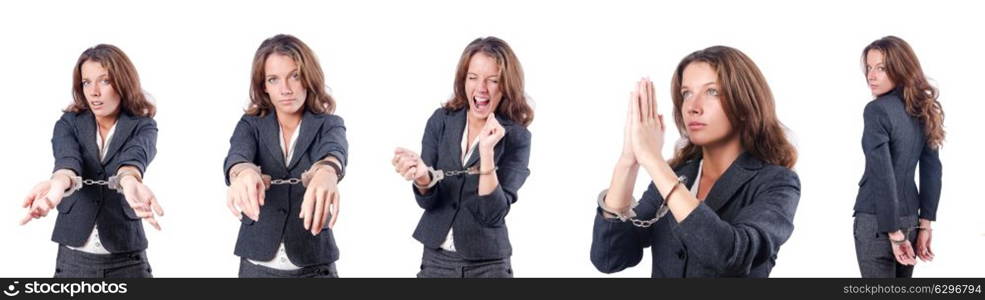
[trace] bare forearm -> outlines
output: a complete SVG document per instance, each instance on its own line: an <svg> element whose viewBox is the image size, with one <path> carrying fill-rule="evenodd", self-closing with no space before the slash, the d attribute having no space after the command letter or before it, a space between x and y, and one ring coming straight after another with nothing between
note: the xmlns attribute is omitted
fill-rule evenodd
<svg viewBox="0 0 985 300"><path fill-rule="evenodd" d="M693 211L698 207L700 201L690 193L686 192L683 185L679 186L677 175L667 163L661 159L656 159L654 163L644 166L644 167L652 179L654 184L664 199L670 211L674 215L676 222L681 222Z"/></svg>
<svg viewBox="0 0 985 300"><path fill-rule="evenodd" d="M639 168L637 163L620 160L614 168L608 192L605 198L605 204L608 210L618 212L622 212L629 208L631 202L633 189Z"/></svg>
<svg viewBox="0 0 985 300"><path fill-rule="evenodd" d="M74 171L73 171L69 169L59 169L53 173L52 178L54 180L60 180L66 186L70 186L71 184L71 177L77 176Z"/></svg>
<svg viewBox="0 0 985 300"><path fill-rule="evenodd" d="M479 197L491 194L498 185L498 180L495 168L493 150L487 150L480 153L480 173L478 192Z"/></svg>

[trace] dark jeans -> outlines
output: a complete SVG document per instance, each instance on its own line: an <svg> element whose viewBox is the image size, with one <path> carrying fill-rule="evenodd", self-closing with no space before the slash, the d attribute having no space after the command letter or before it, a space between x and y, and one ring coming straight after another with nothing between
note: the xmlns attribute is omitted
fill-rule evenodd
<svg viewBox="0 0 985 300"><path fill-rule="evenodd" d="M456 252L448 251L441 249L432 249L424 246L421 269L417 276L419 278L513 278L513 273L509 258L494 259L488 260L466 260Z"/></svg>
<svg viewBox="0 0 985 300"><path fill-rule="evenodd" d="M306 267L296 270L281 270L255 264L242 257L241 260L238 277L243 278L338 278L337 270L334 263L311 266Z"/></svg>
<svg viewBox="0 0 985 300"><path fill-rule="evenodd" d="M856 213L854 225L854 236L856 253L859 267L863 278L911 278L914 266L905 266L896 261L887 233L877 231L877 220L875 214ZM904 218L906 222L902 225L906 227L915 227L917 223L917 216L909 216ZM910 230L906 237L914 247L916 242L916 230Z"/></svg>
<svg viewBox="0 0 985 300"><path fill-rule="evenodd" d="M70 249L63 245L59 245L56 261L55 278L152 278L152 272L145 251L139 251L127 253L93 254Z"/></svg>

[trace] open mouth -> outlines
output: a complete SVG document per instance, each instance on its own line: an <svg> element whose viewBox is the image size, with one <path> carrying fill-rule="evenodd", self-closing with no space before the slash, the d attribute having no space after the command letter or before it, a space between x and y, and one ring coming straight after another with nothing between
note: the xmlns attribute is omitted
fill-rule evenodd
<svg viewBox="0 0 985 300"><path fill-rule="evenodd" d="M103 101L91 101L90 104L90 108L94 110L102 108L102 107L104 103Z"/></svg>
<svg viewBox="0 0 985 300"><path fill-rule="evenodd" d="M491 101L488 96L476 96L474 97L473 98L474 106L478 112L485 112L489 111L489 107L491 103Z"/></svg>

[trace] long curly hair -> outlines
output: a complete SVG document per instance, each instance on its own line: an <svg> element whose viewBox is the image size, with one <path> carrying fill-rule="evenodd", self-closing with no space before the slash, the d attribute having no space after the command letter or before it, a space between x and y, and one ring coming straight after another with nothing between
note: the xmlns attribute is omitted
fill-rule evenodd
<svg viewBox="0 0 985 300"><path fill-rule="evenodd" d="M917 57L908 43L902 39L895 36L887 36L874 41L864 48L861 59L864 71L866 58L871 49L879 51L883 54L888 77L896 86L902 90L902 96L907 113L921 121L928 144L933 148L937 149L941 147L945 138L945 132L943 124L945 114L938 99L940 91L928 82Z"/></svg>

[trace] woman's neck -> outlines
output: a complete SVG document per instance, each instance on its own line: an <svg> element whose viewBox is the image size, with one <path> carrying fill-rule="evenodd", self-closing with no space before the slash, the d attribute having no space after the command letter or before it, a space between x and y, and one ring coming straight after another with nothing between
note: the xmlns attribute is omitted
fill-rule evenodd
<svg viewBox="0 0 985 300"><path fill-rule="evenodd" d="M473 113L469 112L467 114L467 123L469 132L474 133L478 132L480 130L484 127L486 120L487 119L480 119L472 114Z"/></svg>
<svg viewBox="0 0 985 300"><path fill-rule="evenodd" d="M280 126L285 128L292 129L296 128L301 120L303 114L300 110L295 113L286 113L276 112L277 119Z"/></svg>
<svg viewBox="0 0 985 300"><path fill-rule="evenodd" d="M116 122L118 118L119 113L115 113L107 116L96 116L96 122L98 127L102 130L108 130L113 127Z"/></svg>
<svg viewBox="0 0 985 300"><path fill-rule="evenodd" d="M720 143L709 145L702 147L702 158L703 162L702 173L702 177L707 176L715 179L719 178L738 157L743 151L737 135Z"/></svg>

